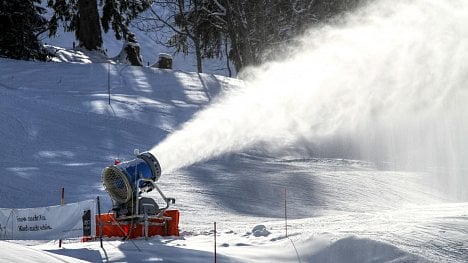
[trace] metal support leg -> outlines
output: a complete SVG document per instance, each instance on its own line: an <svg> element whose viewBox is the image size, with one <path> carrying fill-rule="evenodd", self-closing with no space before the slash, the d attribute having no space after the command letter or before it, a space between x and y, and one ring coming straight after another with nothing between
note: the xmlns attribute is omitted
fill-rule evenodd
<svg viewBox="0 0 468 263"><path fill-rule="evenodd" d="M148 240L148 235L149 231L148 227L149 228L148 216L145 212L144 217L144 232L145 240Z"/></svg>

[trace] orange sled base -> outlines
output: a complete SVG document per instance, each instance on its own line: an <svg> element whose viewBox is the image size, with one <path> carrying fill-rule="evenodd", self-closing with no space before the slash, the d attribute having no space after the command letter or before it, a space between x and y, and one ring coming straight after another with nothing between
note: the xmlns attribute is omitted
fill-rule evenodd
<svg viewBox="0 0 468 263"><path fill-rule="evenodd" d="M179 236L179 210L165 210L163 218L148 218L147 223L141 220L131 219L131 218L124 220L117 220L114 213L100 214L96 216L96 237L99 237L101 232L103 237L125 237L130 239L155 236L157 235L162 236ZM147 227L147 236L145 236L145 224Z"/></svg>

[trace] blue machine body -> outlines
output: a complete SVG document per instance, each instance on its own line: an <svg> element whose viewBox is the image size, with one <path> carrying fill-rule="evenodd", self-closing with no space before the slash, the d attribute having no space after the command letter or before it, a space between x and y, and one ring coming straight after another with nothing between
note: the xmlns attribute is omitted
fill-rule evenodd
<svg viewBox="0 0 468 263"><path fill-rule="evenodd" d="M135 190L137 182L140 179L149 179L153 181L157 180L156 179L155 176L152 171L151 167L143 160L138 158L130 161L120 163L120 164L116 165L116 167L120 169L126 176L128 180L132 186L133 190ZM144 182L140 182L140 187L142 187Z"/></svg>
<svg viewBox="0 0 468 263"><path fill-rule="evenodd" d="M133 160L124 162L107 167L104 169L102 177L104 187L114 201L118 203L125 203L138 196L138 189L146 188L146 191L151 191L153 186L152 182L156 182L159 178L161 174L161 169L158 161L150 152L144 152L136 156L138 157ZM145 179L140 181L138 186L137 184L140 179Z"/></svg>

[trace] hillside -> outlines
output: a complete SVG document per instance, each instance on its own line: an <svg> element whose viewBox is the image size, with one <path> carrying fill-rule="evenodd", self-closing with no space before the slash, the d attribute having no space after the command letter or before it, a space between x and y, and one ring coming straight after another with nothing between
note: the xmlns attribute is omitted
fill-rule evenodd
<svg viewBox="0 0 468 263"><path fill-rule="evenodd" d="M1 193L4 206L10 207L41 206L55 203L57 196L53 193L66 184L72 186L66 189L68 201L73 202L85 197L95 196L100 187L100 171L115 158L130 158L134 148L145 150L153 146L208 103L210 99L236 80L210 75L167 71L121 65L110 65L111 106L108 102L108 64L86 64L76 65L64 63L36 63L1 60L1 81L2 93L1 116L4 122L1 132L2 148L1 155L3 174L16 174L11 176ZM30 194L22 203L18 200L25 192ZM35 184L39 178L43 184Z"/></svg>
<svg viewBox="0 0 468 263"><path fill-rule="evenodd" d="M348 254L356 255L355 262L364 262L373 255L386 260L426 260L418 256L433 260L444 259L462 260L466 246L452 247L467 236L463 232L467 203L443 204L449 199L428 185L420 184L423 173L383 171L366 162L340 159L276 159L247 153L232 154L168 174L164 172L159 184L167 195L175 197L182 216L181 223L182 239L155 238L151 243L137 242L144 252L133 252L131 243L115 241L106 244L118 247L110 250L109 260L142 261L156 256L166 262L183 262L185 256L204 263L213 256L204 250L210 250L211 223L217 221L221 229L221 262L269 262L273 258L281 257L283 262L297 262L297 256L288 239L284 239L283 210L284 188L288 189L290 225L290 235L304 261L320 259L324 262L348 262ZM103 168L112 163L114 158L129 159L134 148L145 150L155 145L202 109L206 107L222 93L239 87L243 84L237 80L217 76L116 65L110 65L111 107L108 103L107 78L108 64L94 64L36 63L2 60L0 82L2 126L1 133L1 176L3 181L0 191L3 207L19 208L54 205L60 201L60 188L64 186L66 203L102 196L105 209L110 209L110 202L101 184L100 174ZM49 256L41 254L43 250L71 257L65 259L73 262L82 259L92 261L100 260L98 244L66 244L67 250L56 250L54 243L46 243L32 248L48 262ZM255 237L251 233L254 226L265 224L271 235ZM173 249L181 245L193 250L181 249L179 257L173 257ZM9 244L13 255L23 249ZM387 231L396 222L404 227ZM434 242L434 248L420 245ZM455 252L443 252L450 246Z"/></svg>
<svg viewBox="0 0 468 263"><path fill-rule="evenodd" d="M60 189L65 187L65 202L69 203L101 196L104 212L111 208L110 200L102 185L100 172L116 158L129 161L135 148L153 153L161 163L163 177L157 182L167 196L177 198L175 207L181 211L180 237L154 237L147 241L105 240L104 249L99 248L98 242L81 243L68 239L60 250L56 241L0 241L1 261L46 262L208 262L213 260L213 224L217 222L217 248L219 262L468 262L468 179L467 175L468 123L468 64L467 39L468 5L462 1L398 1L382 0L347 17L342 23L316 28L302 37L287 58L243 71L244 81L208 74L199 74L181 71L103 63L66 49L67 63L39 63L0 59L0 180L1 207L18 208L55 205L60 203Z"/></svg>

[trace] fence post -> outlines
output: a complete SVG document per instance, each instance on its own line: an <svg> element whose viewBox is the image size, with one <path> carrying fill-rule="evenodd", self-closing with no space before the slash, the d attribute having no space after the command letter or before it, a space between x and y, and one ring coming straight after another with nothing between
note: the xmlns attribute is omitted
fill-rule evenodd
<svg viewBox="0 0 468 263"><path fill-rule="evenodd" d="M287 216L287 189L285 186L284 193L284 210L285 226L285 234L286 238L288 237L288 233Z"/></svg>
<svg viewBox="0 0 468 263"><path fill-rule="evenodd" d="M108 104L111 105L111 96L110 81L110 72L111 64L109 61L108 66L108 77L107 81L108 91Z"/></svg>
<svg viewBox="0 0 468 263"><path fill-rule="evenodd" d="M61 206L63 206L65 204L64 199L64 187L62 187L61 190ZM62 239L60 239L59 242L59 248L63 247L62 246Z"/></svg>
<svg viewBox="0 0 468 263"><path fill-rule="evenodd" d="M103 232L102 229L102 223L100 215L101 215L100 203L100 199L98 195L97 197L97 202L98 214L97 218L98 218L99 233L100 241L100 247L103 248L102 233Z"/></svg>
<svg viewBox="0 0 468 263"><path fill-rule="evenodd" d="M217 242L216 237L217 235L216 222L214 222L214 263L218 262L217 261L217 250L216 252L217 246Z"/></svg>

